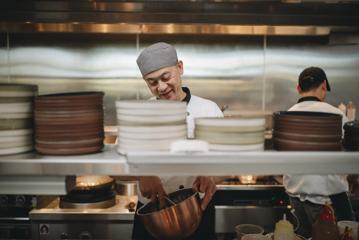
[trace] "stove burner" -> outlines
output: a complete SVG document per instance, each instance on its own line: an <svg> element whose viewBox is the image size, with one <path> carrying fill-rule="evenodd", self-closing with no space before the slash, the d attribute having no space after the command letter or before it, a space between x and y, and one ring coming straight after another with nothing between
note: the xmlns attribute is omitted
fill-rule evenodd
<svg viewBox="0 0 359 240"><path fill-rule="evenodd" d="M114 191L110 191L100 194L86 192L82 193L78 192L75 193L71 192L65 196L60 197L60 208L74 208L78 209L91 208L108 208L114 206L116 203L116 192Z"/></svg>

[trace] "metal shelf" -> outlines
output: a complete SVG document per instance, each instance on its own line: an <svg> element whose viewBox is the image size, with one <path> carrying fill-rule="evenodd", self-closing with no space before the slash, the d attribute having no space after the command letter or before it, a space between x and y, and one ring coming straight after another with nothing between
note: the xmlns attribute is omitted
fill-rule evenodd
<svg viewBox="0 0 359 240"><path fill-rule="evenodd" d="M229 153L219 152L197 153L132 153L127 155L130 173L136 175L142 174L163 175L241 175L245 174L264 175L291 174L359 174L359 152L290 152L264 151L262 152L245 152Z"/></svg>
<svg viewBox="0 0 359 240"><path fill-rule="evenodd" d="M52 175L50 176L68 175L124 175L128 174L128 167L126 158L115 151L115 147L110 145L106 145L102 152L93 154L72 156L47 156L36 153L35 152L22 154L3 156L0 157L0 175Z"/></svg>
<svg viewBox="0 0 359 240"><path fill-rule="evenodd" d="M192 153L145 152L147 153L134 152L124 156L117 154L115 146L107 145L102 152L94 154L75 156L47 156L35 153L22 154L5 156L0 157L0 175L4 176L13 175L29 175L52 176L79 175L166 175L174 176L175 175L181 176L190 175L230 175L253 174L261 175L284 174L359 174L359 152L280 152L276 151L228 153L222 152Z"/></svg>

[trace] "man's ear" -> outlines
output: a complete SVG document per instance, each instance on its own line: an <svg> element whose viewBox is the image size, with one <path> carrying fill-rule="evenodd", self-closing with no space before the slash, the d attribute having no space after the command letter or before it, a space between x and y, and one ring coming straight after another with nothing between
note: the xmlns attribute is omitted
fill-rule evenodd
<svg viewBox="0 0 359 240"><path fill-rule="evenodd" d="M297 87L297 91L300 95L302 92L302 90L300 86L298 84Z"/></svg>
<svg viewBox="0 0 359 240"><path fill-rule="evenodd" d="M326 81L323 81L323 83L321 83L320 87L322 88L320 89L327 91L327 88Z"/></svg>
<svg viewBox="0 0 359 240"><path fill-rule="evenodd" d="M181 76L182 74L183 76L184 71L183 67L183 63L180 59L177 63L177 66L179 70Z"/></svg>

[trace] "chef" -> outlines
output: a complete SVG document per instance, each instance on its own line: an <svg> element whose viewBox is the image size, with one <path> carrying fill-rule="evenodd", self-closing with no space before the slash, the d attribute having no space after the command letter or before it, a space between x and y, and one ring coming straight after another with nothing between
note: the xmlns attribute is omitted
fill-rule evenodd
<svg viewBox="0 0 359 240"><path fill-rule="evenodd" d="M348 189L348 183L345 175L285 175L283 178L283 183L290 198L290 202L299 220L300 225L297 233L307 238L311 236L311 231L312 225L318 217L324 204L328 202L332 204L338 221L341 220L353 220L353 211L347 195ZM322 112L333 113L342 115L343 124L348 121L347 117L337 108L325 102L327 92L331 90L328 80L324 71L318 67L308 67L299 76L299 81L297 86L297 90L301 97L295 105L291 107L288 111L299 111Z"/></svg>
<svg viewBox="0 0 359 240"><path fill-rule="evenodd" d="M184 65L182 61L177 59L177 52L173 46L163 42L159 42L145 48L137 58L137 63L143 78L155 99L162 99L176 101L183 101L187 103L187 129L189 138L194 138L194 119L202 117L224 117L218 105L211 101L191 94L190 89L182 86L182 82L181 77L184 71ZM187 239L215 239L214 226L214 206L211 200L216 190L216 182L222 180L218 178L204 176L190 177L162 177L150 176L148 177L139 177L139 199L138 208L150 200L154 201L158 198L161 204L165 201L163 197L168 193L175 191L182 188L192 188L196 191L205 193L201 203L201 207L204 212L202 221L194 234ZM144 227L140 219L136 216L134 222L133 235L133 239L139 240L146 239L153 239Z"/></svg>

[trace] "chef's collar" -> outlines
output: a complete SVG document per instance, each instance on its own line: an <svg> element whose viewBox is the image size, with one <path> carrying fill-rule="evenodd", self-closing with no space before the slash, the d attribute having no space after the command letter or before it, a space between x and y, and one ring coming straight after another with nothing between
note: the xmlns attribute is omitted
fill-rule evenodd
<svg viewBox="0 0 359 240"><path fill-rule="evenodd" d="M303 97L299 99L297 103L303 102L306 101L320 101L318 102L322 101L318 98L314 96L305 96L307 97Z"/></svg>
<svg viewBox="0 0 359 240"><path fill-rule="evenodd" d="M185 87L182 87L182 89L186 94L185 98L181 100L183 101L181 102L186 102L187 104L189 103L191 98L191 94L189 88Z"/></svg>

